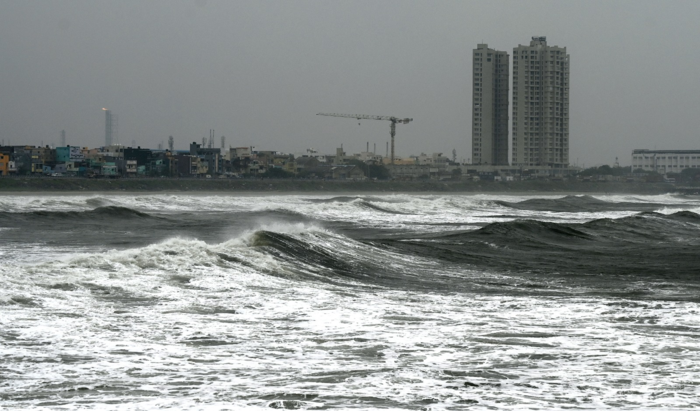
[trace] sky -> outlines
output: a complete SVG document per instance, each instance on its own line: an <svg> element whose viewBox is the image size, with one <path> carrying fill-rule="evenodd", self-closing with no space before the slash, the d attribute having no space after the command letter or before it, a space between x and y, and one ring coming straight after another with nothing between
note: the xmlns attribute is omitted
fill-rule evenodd
<svg viewBox="0 0 700 411"><path fill-rule="evenodd" d="M528 45L532 36L546 36L548 44L567 48L570 58L570 157L572 164L587 167L606 164L630 165L632 149L700 149L700 30L698 1L595 0L545 1L418 1L406 0L358 1L80 0L0 0L0 144L60 145L60 130L65 130L67 144L94 147L105 144L105 107L118 117L118 143L155 148L173 135L176 149L187 149L191 141L201 142L214 128L218 147L223 134L227 146L253 146L257 149L299 153L311 148L329 155L342 145L348 155L371 149L384 156L390 136L390 122L316 116L321 112L409 117L415 121L397 125L396 156L441 153L450 157L454 148L459 161L471 160L472 51L479 42L509 53L520 44Z"/></svg>

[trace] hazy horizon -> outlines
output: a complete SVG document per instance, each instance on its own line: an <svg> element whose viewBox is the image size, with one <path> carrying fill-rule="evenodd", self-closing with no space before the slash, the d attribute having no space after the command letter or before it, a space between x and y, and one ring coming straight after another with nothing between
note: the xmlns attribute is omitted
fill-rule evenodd
<svg viewBox="0 0 700 411"><path fill-rule="evenodd" d="M119 117L118 143L155 148L173 135L178 150L216 130L216 147L224 134L228 145L299 153L310 147L327 154L342 144L347 153L364 152L367 142L383 155L389 136L389 122L315 116L320 112L413 117L413 123L397 125L396 155L403 156L440 152L449 157L454 148L460 161L471 158L471 52L479 42L508 53L534 36L546 36L548 44L566 47L571 59L570 124L570 163L588 166L614 163L616 156L622 165L629 165L632 149L698 149L700 90L695 71L700 64L698 55L700 2L684 1L669 3L646 1L531 1L527 2L307 1L286 2L276 1L67 1L53 2L0 0L0 141L15 144L59 144L61 129L66 131L67 144L95 147L104 144L104 106Z"/></svg>

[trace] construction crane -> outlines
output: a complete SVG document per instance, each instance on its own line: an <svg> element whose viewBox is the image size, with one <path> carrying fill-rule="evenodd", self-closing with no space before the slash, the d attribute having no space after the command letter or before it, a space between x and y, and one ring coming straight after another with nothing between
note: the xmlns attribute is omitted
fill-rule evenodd
<svg viewBox="0 0 700 411"><path fill-rule="evenodd" d="M393 166L394 163L394 140L396 132L396 123L400 123L407 124L414 120L411 118L400 118L392 116L377 116L373 115L349 114L325 113L319 113L316 115L336 117L354 118L358 120L366 119L375 120L386 120L391 122L391 154L390 161Z"/></svg>

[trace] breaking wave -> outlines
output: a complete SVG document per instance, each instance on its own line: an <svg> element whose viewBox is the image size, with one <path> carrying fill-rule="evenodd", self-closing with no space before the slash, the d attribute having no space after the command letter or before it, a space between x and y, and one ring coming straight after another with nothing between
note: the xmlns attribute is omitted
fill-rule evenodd
<svg viewBox="0 0 700 411"><path fill-rule="evenodd" d="M502 206L520 210L563 212L581 212L604 211L626 210L643 211L652 211L664 206L662 204L643 202L614 202L606 201L587 195L571 195L561 198L552 199L546 198L537 198L529 199L519 202L495 201L495 203Z"/></svg>
<svg viewBox="0 0 700 411"><path fill-rule="evenodd" d="M689 211L683 211L668 215L651 212L645 212L618 219L599 219L584 223L560 223L531 220L518 220L492 223L475 230L431 234L408 240L385 239L380 241L391 249L428 258L434 258L457 264L465 264L482 269L511 273L518 272L539 273L545 275L566 276L568 281L579 283L586 280L591 284L606 283L615 278L620 279L623 289L630 278L663 281L670 279L695 281L697 269L697 248L700 244L700 215Z"/></svg>
<svg viewBox="0 0 700 411"><path fill-rule="evenodd" d="M92 210L82 211L33 211L16 213L6 212L0 212L0 217L7 220L18 219L50 219L54 220L69 219L78 219L85 218L105 220L106 219L145 218L156 218L149 214L125 207L115 206L102 206Z"/></svg>

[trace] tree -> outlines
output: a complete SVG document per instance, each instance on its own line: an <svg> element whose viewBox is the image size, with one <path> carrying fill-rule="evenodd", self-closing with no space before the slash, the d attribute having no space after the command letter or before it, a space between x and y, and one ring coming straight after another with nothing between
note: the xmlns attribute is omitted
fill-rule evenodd
<svg viewBox="0 0 700 411"><path fill-rule="evenodd" d="M386 180L390 178L390 174L388 169L382 164L371 164L370 167L370 176L371 178L375 178L379 180Z"/></svg>
<svg viewBox="0 0 700 411"><path fill-rule="evenodd" d="M679 175L679 180L686 182L696 181L700 180L700 168L685 168L687 169L683 169Z"/></svg>
<svg viewBox="0 0 700 411"><path fill-rule="evenodd" d="M273 178L277 179L282 178L291 178L295 176L292 173L288 172L281 168L274 167L269 169L268 169L264 175L262 175L266 178Z"/></svg>
<svg viewBox="0 0 700 411"><path fill-rule="evenodd" d="M623 167L611 167L608 165L601 165L603 166L589 168L579 173L580 176L594 176L607 175L622 176L631 173L631 166Z"/></svg>
<svg viewBox="0 0 700 411"><path fill-rule="evenodd" d="M598 167L596 174L599 175L611 175L613 174L612 169L609 165L605 165Z"/></svg>
<svg viewBox="0 0 700 411"><path fill-rule="evenodd" d="M347 164L356 166L360 168L365 174L369 178L381 180L385 180L390 178L390 174L388 169L384 165L371 163L369 164L361 161L357 159L351 159L346 161Z"/></svg>

